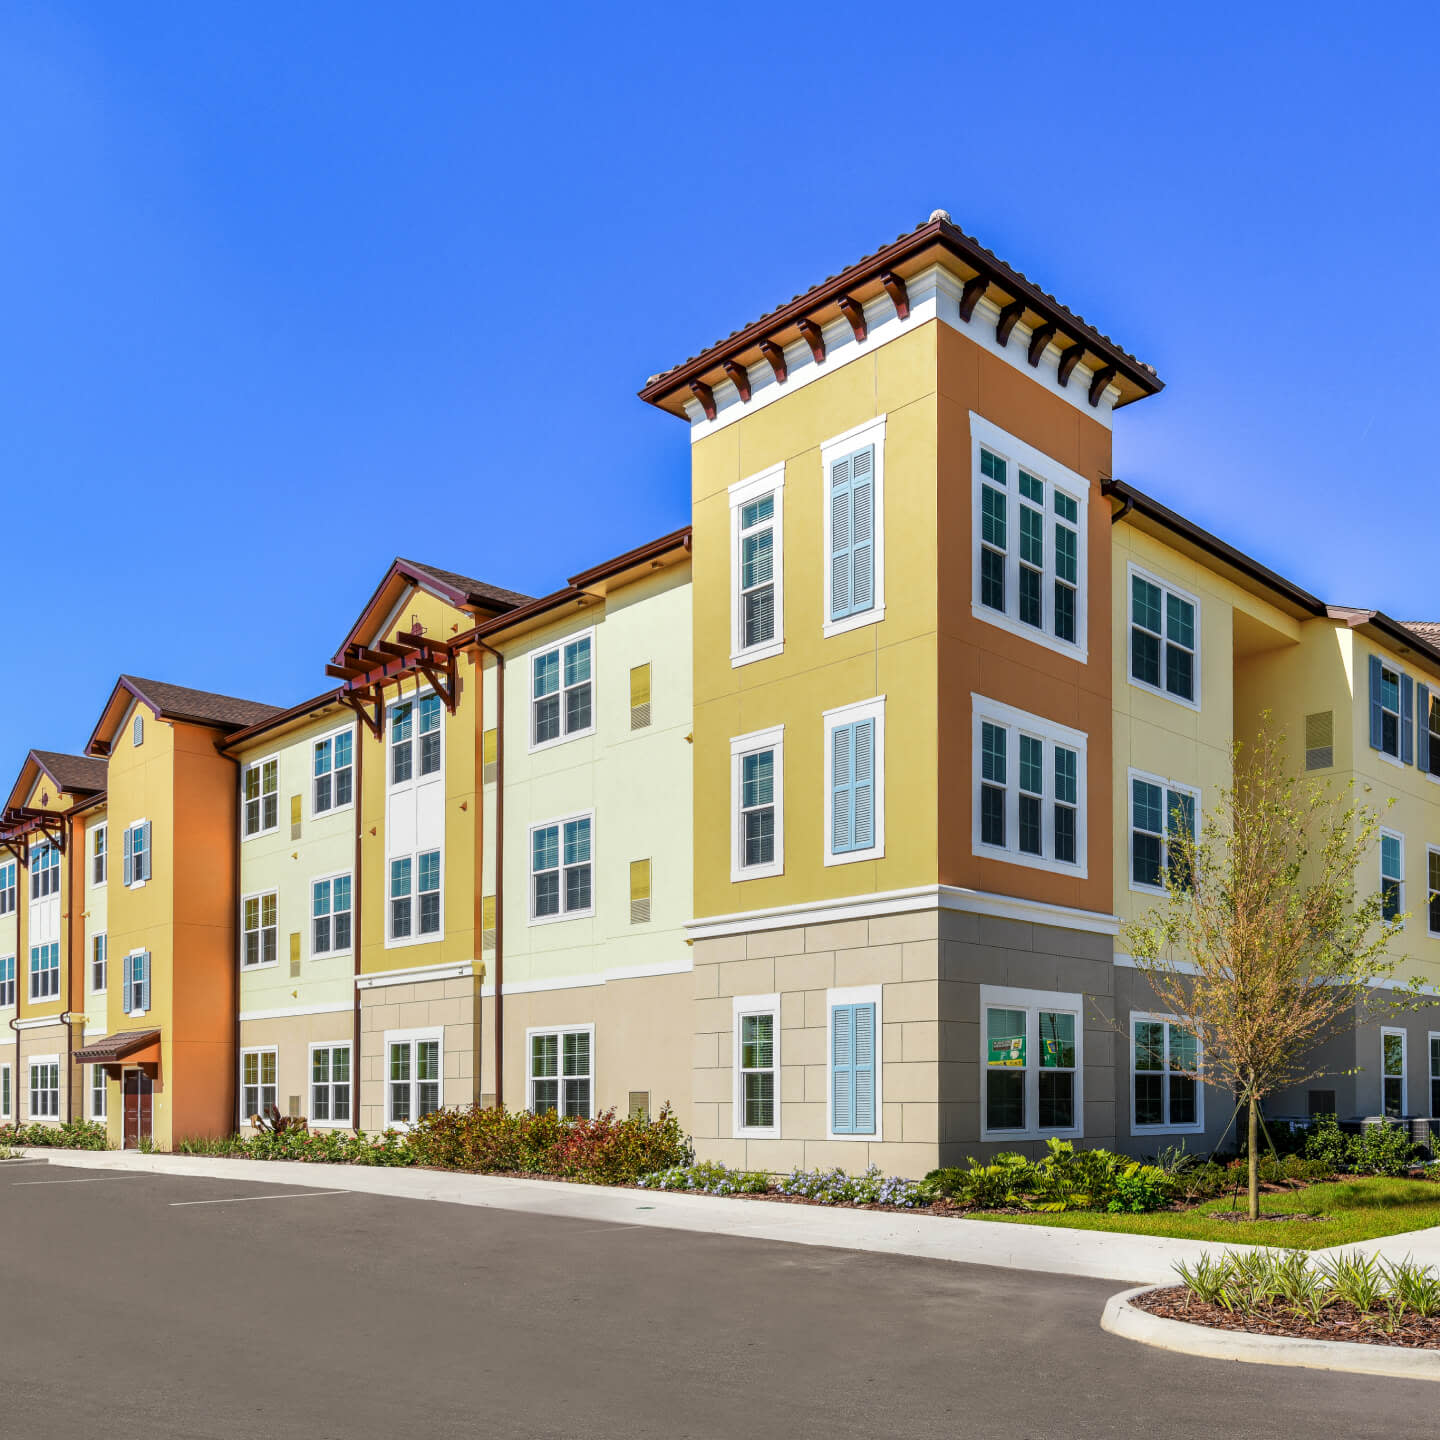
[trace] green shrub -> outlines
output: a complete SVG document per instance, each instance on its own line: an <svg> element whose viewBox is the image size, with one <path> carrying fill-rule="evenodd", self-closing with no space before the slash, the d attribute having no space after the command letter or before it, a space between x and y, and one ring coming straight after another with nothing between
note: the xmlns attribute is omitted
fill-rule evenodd
<svg viewBox="0 0 1440 1440"><path fill-rule="evenodd" d="M1259 1163L1259 1177L1262 1183L1272 1184L1295 1183L1309 1183L1332 1178L1337 1172L1327 1160L1293 1154L1278 1157L1267 1155L1261 1157Z"/></svg>
<svg viewBox="0 0 1440 1440"><path fill-rule="evenodd" d="M930 1199L943 1198L972 1208L991 1209L1019 1203L1019 1196L1034 1187L1033 1167L1027 1158L1015 1152L1000 1152L987 1164L970 1157L967 1168L951 1167L930 1172L920 1184L921 1193Z"/></svg>
<svg viewBox="0 0 1440 1440"><path fill-rule="evenodd" d="M1109 1213L1148 1213L1164 1208L1172 1202L1172 1190L1163 1171L1155 1166L1138 1165L1128 1168L1116 1177L1113 1190L1104 1207Z"/></svg>
<svg viewBox="0 0 1440 1440"><path fill-rule="evenodd" d="M361 1132L337 1130L306 1131L297 1129L220 1137L185 1137L175 1144L175 1154L274 1161L283 1160L316 1163L342 1163L366 1165L406 1166L414 1163L403 1136L391 1129L374 1136Z"/></svg>
<svg viewBox="0 0 1440 1440"><path fill-rule="evenodd" d="M1385 1124L1365 1127L1359 1135L1351 1136L1351 1166L1356 1173L1369 1175L1396 1176L1403 1174L1415 1159L1416 1148L1404 1126Z"/></svg>
<svg viewBox="0 0 1440 1440"><path fill-rule="evenodd" d="M91 1120L75 1119L52 1125L37 1122L27 1125L15 1124L0 1128L0 1144L87 1150L108 1150L110 1146L105 1125Z"/></svg>
<svg viewBox="0 0 1440 1440"><path fill-rule="evenodd" d="M1306 1139L1305 1154L1307 1158L1328 1166L1328 1174L1346 1173L1351 1163L1351 1142L1353 1137L1341 1130L1334 1113L1317 1117Z"/></svg>
<svg viewBox="0 0 1440 1440"><path fill-rule="evenodd" d="M436 1112L421 1119L404 1139L413 1163L476 1173L530 1173L600 1184L630 1184L644 1176L693 1162L693 1148L668 1104L654 1120L637 1117L618 1118L613 1107L592 1119L474 1107Z"/></svg>

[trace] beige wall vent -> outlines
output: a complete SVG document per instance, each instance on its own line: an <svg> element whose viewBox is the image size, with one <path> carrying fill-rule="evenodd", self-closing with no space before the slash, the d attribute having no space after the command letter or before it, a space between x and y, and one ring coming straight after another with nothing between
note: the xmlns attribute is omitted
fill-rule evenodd
<svg viewBox="0 0 1440 1440"><path fill-rule="evenodd" d="M630 865L630 921L631 925L649 923L651 919L651 860L633 860Z"/></svg>
<svg viewBox="0 0 1440 1440"><path fill-rule="evenodd" d="M302 827L302 796L297 794L290 797L290 840L297 840L301 837Z"/></svg>
<svg viewBox="0 0 1440 1440"><path fill-rule="evenodd" d="M630 727L632 731L649 727L651 723L651 665L647 663L630 669Z"/></svg>
<svg viewBox="0 0 1440 1440"><path fill-rule="evenodd" d="M628 1098L627 1113L630 1118L648 1122L650 1118L650 1091L628 1091Z"/></svg>
<svg viewBox="0 0 1440 1440"><path fill-rule="evenodd" d="M1334 762L1334 711L1325 711L1307 715L1305 721L1306 771L1332 768Z"/></svg>
<svg viewBox="0 0 1440 1440"><path fill-rule="evenodd" d="M483 784L490 784L496 781L498 769L498 730L488 728L483 735Z"/></svg>
<svg viewBox="0 0 1440 1440"><path fill-rule="evenodd" d="M493 951L496 947L496 897L492 895L482 896L482 930L481 945L482 951Z"/></svg>
<svg viewBox="0 0 1440 1440"><path fill-rule="evenodd" d="M291 932L289 938L289 954L290 974L291 978L299 978L301 971L301 932Z"/></svg>
<svg viewBox="0 0 1440 1440"><path fill-rule="evenodd" d="M298 1095L292 1095L288 1097L288 1115L292 1117L297 1117L301 1115L302 1097Z"/></svg>

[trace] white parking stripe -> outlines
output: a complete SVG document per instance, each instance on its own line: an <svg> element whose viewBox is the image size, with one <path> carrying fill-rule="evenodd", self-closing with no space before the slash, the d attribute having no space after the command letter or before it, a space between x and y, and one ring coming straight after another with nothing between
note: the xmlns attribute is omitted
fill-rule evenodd
<svg viewBox="0 0 1440 1440"><path fill-rule="evenodd" d="M97 1183L108 1180L124 1180L144 1178L137 1174L119 1174L76 1179L52 1180L25 1182L12 1182L12 1188L23 1186L92 1183Z"/></svg>
<svg viewBox="0 0 1440 1440"><path fill-rule="evenodd" d="M238 1203L246 1201L304 1198L345 1194L350 1192L336 1190L316 1192L291 1192L268 1195L233 1197L199 1200L184 1202L171 1202L171 1208L186 1206Z"/></svg>

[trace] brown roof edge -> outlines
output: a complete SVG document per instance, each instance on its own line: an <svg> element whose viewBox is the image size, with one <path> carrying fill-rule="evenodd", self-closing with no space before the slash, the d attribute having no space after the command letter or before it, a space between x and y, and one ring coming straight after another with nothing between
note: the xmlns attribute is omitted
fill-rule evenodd
<svg viewBox="0 0 1440 1440"><path fill-rule="evenodd" d="M113 1063L155 1043L161 1038L161 1031L156 1029L110 1033L77 1049L71 1059L78 1063Z"/></svg>
<svg viewBox="0 0 1440 1440"><path fill-rule="evenodd" d="M977 274L985 274L992 282L1086 348L1093 355L1126 376L1145 395L1157 394L1165 385L1154 371L974 240L948 219L940 218L929 221L713 345L692 358L656 376L638 392L641 399L654 404L721 363L723 359L750 348L872 278L904 262L912 254L938 242Z"/></svg>
<svg viewBox="0 0 1440 1440"><path fill-rule="evenodd" d="M332 703L339 704L339 687L290 707L270 718L231 734L216 742L216 748L222 753L228 753L256 737L304 716L308 712Z"/></svg>
<svg viewBox="0 0 1440 1440"><path fill-rule="evenodd" d="M1282 595L1293 604L1316 617L1328 615L1328 608L1325 603L1270 569L1124 481L1113 479L1102 482L1102 494L1121 500L1124 506L1117 519L1134 510L1182 536L1191 543L1245 575Z"/></svg>
<svg viewBox="0 0 1440 1440"><path fill-rule="evenodd" d="M582 572L571 578L564 588L459 634L449 643L457 649L568 604L588 599L586 588L625 570L678 548L690 549L692 526L685 527Z"/></svg>
<svg viewBox="0 0 1440 1440"><path fill-rule="evenodd" d="M1423 656L1433 665L1440 667L1440 646L1404 623L1394 619L1381 611L1341 606L1329 606L1328 611L1331 618L1342 622L1353 629L1369 624L1402 650L1414 650Z"/></svg>

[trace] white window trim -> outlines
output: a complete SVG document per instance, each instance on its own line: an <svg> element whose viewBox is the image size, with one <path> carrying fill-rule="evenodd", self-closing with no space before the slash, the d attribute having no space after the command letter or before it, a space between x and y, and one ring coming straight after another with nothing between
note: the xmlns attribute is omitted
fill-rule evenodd
<svg viewBox="0 0 1440 1440"><path fill-rule="evenodd" d="M111 857L108 839L108 820L97 823L86 832L86 883L91 890L107 889ZM105 837L105 879L97 882L93 879L95 858L94 847L96 837L102 833Z"/></svg>
<svg viewBox="0 0 1440 1440"><path fill-rule="evenodd" d="M972 692L972 775L971 779L972 855L1079 879L1088 878L1088 738L1084 733ZM1072 864L1041 856L1027 855L1008 845L1003 849L982 842L980 792L982 781L982 725L985 720L1043 739L1049 748L1055 744L1077 752L1076 801L1076 863ZM1018 768L1015 784L1010 783L1008 769L1019 764L1018 744L1007 744L1007 839L1012 836L1018 848L1018 823L1010 813L1010 798L1014 795L1018 812ZM1043 804L1053 809L1053 764L1045 765Z"/></svg>
<svg viewBox="0 0 1440 1440"><path fill-rule="evenodd" d="M281 773L280 752L274 752L242 765L240 776L240 822L241 842L245 843L278 833L281 827L280 816ZM264 789L260 791L259 801L261 809L262 828L247 834L245 811L246 807L245 788L246 777L251 770L258 770L261 774L261 784L263 788L263 767L272 761L276 764L276 825L263 829Z"/></svg>
<svg viewBox="0 0 1440 1440"><path fill-rule="evenodd" d="M1440 930L1433 929L1431 921L1432 908L1430 903L1432 892L1430 877L1430 865L1431 857L1440 857L1440 846L1427 846L1425 878L1426 921L1427 933L1431 938L1440 938Z"/></svg>
<svg viewBox="0 0 1440 1440"><path fill-rule="evenodd" d="M26 1094L31 1103L31 1114L29 1118L33 1122L53 1121L58 1124L61 1120L60 1109L60 1096L64 1087L59 1054L53 1055L34 1055L26 1057L25 1064ZM43 1066L54 1066L57 1072L55 1092L56 1102L55 1113L47 1115L38 1115L34 1113L33 1098L34 1094L33 1073L34 1069Z"/></svg>
<svg viewBox="0 0 1440 1440"><path fill-rule="evenodd" d="M980 1059L979 1113L981 1140L1034 1140L1049 1137L1077 1139L1084 1136L1084 995L1073 993L982 985L980 989L979 1055ZM1026 1115L1034 1120L1025 1130L990 1130L986 1121L985 1075L987 1070L988 1044L986 1013L988 1008L1020 1009L1026 1011ZM1038 1014L1039 1010L1074 1013L1075 1019L1074 1107L1077 1124L1069 1129L1039 1129L1038 1124L1039 1055Z"/></svg>
<svg viewBox="0 0 1440 1440"><path fill-rule="evenodd" d="M105 1098L105 1111L97 1113L95 1107L96 1084L97 1074L104 1076L106 1068L102 1065L90 1065L86 1067L89 1072L86 1087L86 1111L91 1121L104 1122L108 1119L108 1076L106 1079L104 1092Z"/></svg>
<svg viewBox="0 0 1440 1440"><path fill-rule="evenodd" d="M244 1063L247 1056L271 1054L276 1056L275 1077L275 1106L279 1110L280 1086L280 1069L278 1061L278 1047L274 1045L243 1047L239 1054L237 1072L238 1082L237 1089L238 1125L243 1126L249 1123L250 1115L245 1113L245 1092ZM263 1092L264 1085L257 1083L256 1089Z"/></svg>
<svg viewBox="0 0 1440 1440"><path fill-rule="evenodd" d="M86 989L94 996L108 995L108 980L110 968L110 958L108 948L108 931L98 931L90 934L86 957ZM105 944L105 963L106 985L102 988L94 988L93 984L95 963L95 940L103 940Z"/></svg>
<svg viewBox="0 0 1440 1440"><path fill-rule="evenodd" d="M1427 1103L1430 1102L1433 1089L1433 1082L1440 1079L1440 1072L1436 1072L1434 1058L1434 1042L1440 1038L1440 1031L1428 1031L1427 1036L1427 1076L1431 1084L1427 1089L1426 1096Z"/></svg>
<svg viewBox="0 0 1440 1440"><path fill-rule="evenodd" d="M446 898L446 848L442 845L428 845L410 852L387 855L384 859L383 883L384 913L384 949L439 943L445 938ZM419 857L434 850L439 852L440 902L440 928L435 932L420 933ZM391 883L391 866L395 860L411 861L411 877L412 927L410 936L397 937L392 934ZM354 892L352 880L352 951L355 931ZM313 903L313 891L310 896Z"/></svg>
<svg viewBox="0 0 1440 1440"><path fill-rule="evenodd" d="M307 1060L305 1102L307 1122L311 1128L346 1130L357 1129L356 1116L358 1090L353 1040L348 1038L343 1040L315 1042L310 1043L307 1050ZM314 1082L313 1056L316 1050L333 1050L345 1048L350 1054L350 1117L343 1121L315 1119L313 1114ZM334 1081L330 1081L333 1100ZM385 1062L388 1067L388 1049L385 1056ZM443 1077L443 1051L442 1047L442 1073Z"/></svg>
<svg viewBox="0 0 1440 1440"><path fill-rule="evenodd" d="M1081 475L972 411L970 415L972 488L971 503L971 525L972 617L1081 663L1088 663L1088 503L1091 484ZM981 603L981 472L980 451L981 445L1073 498L1078 505L1077 534L1076 642L1063 641L1050 632L1021 622L1014 614L999 612ZM1007 525L1016 535L1016 544L1007 549L1007 595L1019 589L1009 584L1012 557L1018 570L1018 521L1010 501L1018 492L1018 473L1012 487L1007 477ZM1053 516L1053 503L1047 503L1046 516ZM1045 572L1053 579L1053 565Z"/></svg>
<svg viewBox="0 0 1440 1440"><path fill-rule="evenodd" d="M1202 709L1202 680L1203 608L1200 598L1132 561L1128 563L1125 594L1125 643L1127 680L1131 687L1197 712ZM1133 641L1134 635L1133 600L1133 580L1136 576L1159 588L1162 593L1162 625L1166 623L1163 596L1168 593L1194 606L1194 634L1195 642L1193 655L1194 699L1188 699L1174 694L1162 686L1155 686L1135 678L1133 671ZM1162 681L1165 673L1165 654L1166 636L1161 634Z"/></svg>
<svg viewBox="0 0 1440 1440"><path fill-rule="evenodd" d="M1394 839L1399 844L1400 860L1398 914L1403 916L1406 912L1407 874L1406 843L1404 833L1382 826L1379 831L1380 840L1377 850L1377 866L1382 896L1387 877L1384 871L1384 838ZM1426 879L1428 901L1428 872ZM1406 928L1403 921L1402 928Z"/></svg>
<svg viewBox="0 0 1440 1440"><path fill-rule="evenodd" d="M756 1138L779 1139L782 1133L782 1045L780 994L740 996L732 997L732 1128L733 1138ZM775 1095L774 1125L767 1127L748 1127L743 1122L744 1112L741 1061L742 1016L768 1014L773 1016Z"/></svg>
<svg viewBox="0 0 1440 1440"><path fill-rule="evenodd" d="M18 906L18 898L20 891L18 880L19 876L19 870L18 861L12 860L0 865L0 873L8 874L7 890L13 888L14 894L13 903L6 908L0 911L0 915L7 916L16 913Z"/></svg>
<svg viewBox="0 0 1440 1440"><path fill-rule="evenodd" d="M827 1140L873 1143L884 1140L883 1081L883 1056L882 1052L883 1012L882 985L874 985L828 989L826 996L826 1108ZM850 1132L836 1133L833 1126L833 1041L834 1037L833 1012L835 1007L873 1003L875 1010L874 1045L874 1086L875 1130L872 1136Z"/></svg>
<svg viewBox="0 0 1440 1440"><path fill-rule="evenodd" d="M783 746L785 726L781 725L732 738L730 742L731 762L731 883L737 883L754 879L775 877L784 873L784 782ZM741 824L742 760L744 756L765 749L774 749L775 834L774 859L771 863L752 866L743 866L743 829Z"/></svg>
<svg viewBox="0 0 1440 1440"><path fill-rule="evenodd" d="M60 942L56 940L37 943L30 945L30 964L28 968L29 984L27 988L27 999L29 1003L44 1005L59 999L61 987ZM37 953L54 947L56 963L53 969L55 980L55 988L52 994L36 994L36 984L42 975L51 973L51 967L36 968Z"/></svg>
<svg viewBox="0 0 1440 1440"><path fill-rule="evenodd" d="M1397 691L1397 710L1391 711L1380 700L1380 707L1383 713L1394 715L1396 723L1397 752L1392 753L1381 747L1374 751L1380 760L1402 770L1407 768L1401 757L1404 745L1403 734L1404 719L1403 706L1403 692L1406 675L1402 667L1377 650L1383 673L1387 671L1395 676Z"/></svg>
<svg viewBox="0 0 1440 1440"><path fill-rule="evenodd" d="M0 1118L7 1120L12 1119L17 1103L14 1082L14 1071L10 1062L0 1063L0 1077L4 1077L9 1082L7 1086L0 1080L0 1096L7 1087L9 1091L9 1105L5 1108L0 1110Z"/></svg>
<svg viewBox="0 0 1440 1440"><path fill-rule="evenodd" d="M826 711L822 715L823 733L824 865L828 867L885 858L885 716L886 696L881 695L868 700ZM874 747L873 812L874 844L866 849L850 851L837 855L832 852L833 833L832 738L836 727L867 719L874 720Z"/></svg>
<svg viewBox="0 0 1440 1440"><path fill-rule="evenodd" d="M432 1026L383 1032L382 1071L383 1097L382 1106L386 1127L405 1133L412 1127L413 1121L398 1121L391 1118L391 1098L389 1070L390 1049L393 1044L409 1044L411 1048L411 1111L413 1115L418 1107L416 1092L419 1082L416 1076L415 1049L417 1042L432 1040L439 1041L440 1076L439 1081L439 1099L442 1109L445 1103L444 1084L444 1028Z"/></svg>
<svg viewBox="0 0 1440 1440"><path fill-rule="evenodd" d="M571 742L593 736L596 732L598 720L598 648L595 627L591 626L560 637L537 647L526 654L526 725L528 753L534 754L553 749ZM570 732L564 731L564 647L586 638L590 640L591 721L588 727ZM560 651L560 687L557 693L560 698L561 733L553 739L537 743L534 738L534 664L537 659L556 650Z"/></svg>
<svg viewBox="0 0 1440 1440"><path fill-rule="evenodd" d="M420 754L420 733L418 727L418 705L424 699L437 693L429 683L420 685L412 692L397 696L386 704L383 750L385 789L387 795L411 792L419 785L443 781L446 770L447 753L445 717L447 713L442 699L438 732L440 739L440 768L422 777L419 772ZM392 781L391 742L391 711L408 703L412 708L411 755L412 759L410 779L396 783ZM313 806L313 749L311 755L311 798ZM321 814L327 816L334 811L326 811Z"/></svg>
<svg viewBox="0 0 1440 1440"><path fill-rule="evenodd" d="M123 851L122 855L122 887L131 890L143 888L149 883L147 879L134 879L135 868L133 857L133 840L132 843L132 880L128 886L123 884ZM133 821L125 828L132 834L137 831L141 830L149 824L148 820L143 817ZM151 843L146 852L149 858L150 868L153 874L153 833ZM243 786L241 803L243 808ZM243 815L242 817L242 833L243 831Z"/></svg>
<svg viewBox="0 0 1440 1440"><path fill-rule="evenodd" d="M532 1038L536 1035L588 1034L589 1039L589 1109L585 1118L593 1118L596 1112L596 1068L595 1027L593 1023L564 1025L543 1025L528 1027L525 1033L526 1100L527 1110L534 1111L534 1086ZM560 1068L557 1113L563 1117L563 1044L558 1047Z"/></svg>
<svg viewBox="0 0 1440 1440"><path fill-rule="evenodd" d="M311 820L319 821L353 809L355 802L355 774L358 743L356 736L356 726L352 723L311 737L308 749L309 771L308 776L309 794L308 799ZM351 763L352 780L350 801L342 805L332 804L327 810L317 811L314 807L315 788L314 755L316 747L327 740L333 742L336 737L347 733L352 736ZM441 724L442 738L442 775L444 767L443 719ZM332 796L334 770L332 757ZM385 757L388 768L388 752Z"/></svg>
<svg viewBox="0 0 1440 1440"><path fill-rule="evenodd" d="M278 888L242 894L239 909L239 941L238 962L241 973L250 973L278 967L280 962L279 936L281 932ZM262 959L254 964L246 964L246 952L245 903L252 899L260 902L259 916L263 922L263 898L274 895L276 905L276 959L267 963ZM263 933L264 927L262 923L257 931L262 937L260 944L260 953L263 957Z"/></svg>
<svg viewBox="0 0 1440 1440"><path fill-rule="evenodd" d="M596 915L597 884L598 874L595 811L591 809L571 813L534 822L527 828L527 921L529 926L540 926L592 918ZM590 866L591 870L590 905L582 910L564 910L565 885L564 880L564 825L578 820L590 820ZM536 830L559 827L560 910L556 915L542 916L536 915L536 902L533 839Z"/></svg>
<svg viewBox="0 0 1440 1440"><path fill-rule="evenodd" d="M883 621L885 614L884 445L887 415L883 415L823 442L821 446L821 517L823 597L822 622L824 636L828 638ZM833 461L869 445L874 445L873 495L872 604L870 609L837 621L831 621L832 604L830 471Z"/></svg>
<svg viewBox="0 0 1440 1440"><path fill-rule="evenodd" d="M1135 1080L1138 1073L1154 1074L1158 1072L1137 1072L1135 1068L1135 1027L1138 1022L1154 1022L1169 1025L1177 1023L1179 1018L1172 1014L1139 1011L1131 1013L1128 1070L1130 1086L1129 1093L1130 1131L1132 1137L1157 1134L1196 1134L1204 1132L1204 1050L1197 1040L1196 1095L1196 1123L1185 1125L1168 1124L1142 1125L1135 1120ZM1160 1072L1167 1080L1171 1072L1167 1069ZM1168 1064L1168 1029L1166 1035L1166 1059ZM1168 1109L1168 1095L1165 1102Z"/></svg>
<svg viewBox="0 0 1440 1440"><path fill-rule="evenodd" d="M784 648L784 595L783 490L785 482L785 463L780 462L729 487L730 533L730 664L735 668L781 654ZM775 635L772 640L747 648L742 645L743 630L740 597L740 513L743 506L772 491L775 496L772 549L774 576Z"/></svg>
<svg viewBox="0 0 1440 1440"><path fill-rule="evenodd" d="M8 960L12 973L10 978L16 992L13 997L3 1005L4 1010L18 1009L18 997L20 992L19 981L21 970L18 964L18 953L9 955L0 955L0 964Z"/></svg>
<svg viewBox="0 0 1440 1440"><path fill-rule="evenodd" d="M311 876L307 888L307 918L308 928L306 952L310 960L322 960L353 955L355 928L355 889L352 869L344 869L340 871ZM327 951L316 952L314 948L314 886L325 881L332 882L331 934L333 940L333 881L344 877L351 881L350 929L351 942L342 949L333 947ZM443 901L444 885L442 848L441 855L441 917L443 933L444 908ZM386 917L388 923L388 895ZM415 914L418 920L418 906ZM427 941L434 937L426 936ZM388 886L388 867L386 878ZM412 893L412 898L418 897Z"/></svg>
<svg viewBox="0 0 1440 1440"><path fill-rule="evenodd" d="M1399 1078L1401 1082L1401 1101L1400 1116L1405 1117L1411 1113L1408 1100L1408 1033L1403 1027L1381 1027L1380 1050L1380 1068L1379 1108L1377 1113L1382 1116L1386 1115L1384 1099L1385 1083L1386 1078ZM1385 1038L1391 1035L1399 1035L1401 1042L1401 1072L1399 1077L1387 1077L1385 1069Z"/></svg>
<svg viewBox="0 0 1440 1440"><path fill-rule="evenodd" d="M127 964L125 968L126 977L122 982L124 989L122 1001L122 1013L131 1016L149 1014L152 1007L148 1006L142 1009L130 1009L133 992L133 983L128 977L131 967L127 963L136 957L151 954L152 966L153 971L153 952L147 952L144 947L136 947L125 956ZM153 973L147 978L153 986ZM109 959L107 948L107 979Z"/></svg>
<svg viewBox="0 0 1440 1440"><path fill-rule="evenodd" d="M1129 891L1136 893L1163 896L1168 893L1163 886L1153 886L1137 883L1134 878L1134 834L1133 783L1138 780L1155 785L1166 791L1182 792L1193 797L1195 803L1194 820L1197 838L1201 832L1201 790L1196 786L1131 767L1127 774L1124 815L1127 840L1127 880ZM1162 838L1162 848L1168 861L1168 831L1166 837ZM1168 821L1168 810L1162 818ZM1151 1015L1141 1018L1156 1018Z"/></svg>

